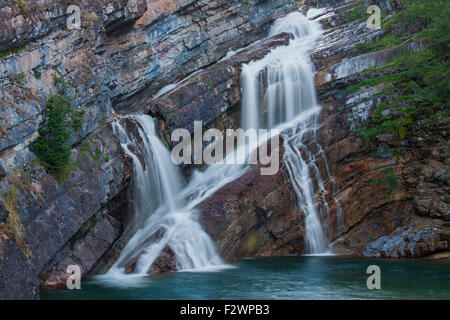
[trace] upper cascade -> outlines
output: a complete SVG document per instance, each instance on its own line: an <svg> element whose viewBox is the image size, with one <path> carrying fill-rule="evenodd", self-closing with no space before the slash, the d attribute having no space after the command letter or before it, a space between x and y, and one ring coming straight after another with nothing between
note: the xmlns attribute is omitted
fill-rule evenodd
<svg viewBox="0 0 450 320"><path fill-rule="evenodd" d="M313 68L309 58L309 52L314 44L315 39L321 34L321 27L318 22L312 21L299 12L294 12L284 17L278 19L270 29L270 36L284 32L291 33L294 37L288 46L281 46L274 49L263 59L244 65L241 76L241 83L243 94L242 126L246 129L272 128L292 120L306 110L317 107Z"/></svg>
<svg viewBox="0 0 450 320"><path fill-rule="evenodd" d="M294 37L287 46L277 47L261 60L252 62L243 66L241 77L241 84L243 93L242 116L242 126L246 129L277 128L282 129L281 133L284 143L284 150L283 161L289 172L289 176L297 196L298 205L305 214L305 242L308 253L315 254L327 252L329 245L319 217L319 207L316 199L311 171L313 171L319 187L325 195L322 178L315 164L315 155L309 151L307 145L304 141L307 134L312 132L312 136L314 141L318 113L320 109L317 103L314 79L314 70L309 57L309 53L322 30L319 23L298 12L294 12L277 20L270 30L270 36L284 32L291 33ZM325 208L328 208L324 197Z"/></svg>

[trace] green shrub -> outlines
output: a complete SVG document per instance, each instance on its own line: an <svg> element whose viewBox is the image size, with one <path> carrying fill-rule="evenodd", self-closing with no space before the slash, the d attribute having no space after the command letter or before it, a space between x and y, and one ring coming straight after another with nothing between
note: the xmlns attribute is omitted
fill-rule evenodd
<svg viewBox="0 0 450 320"><path fill-rule="evenodd" d="M25 78L25 74L22 72L16 75L15 76L15 81L19 84L21 84Z"/></svg>
<svg viewBox="0 0 450 320"><path fill-rule="evenodd" d="M52 96L47 100L46 107L45 121L42 127L38 128L39 136L35 141L31 143L31 148L47 171L52 174L56 174L63 171L70 162L70 145L69 143L73 130L78 130L81 126L83 121L84 111L77 111L72 109L70 97L57 94Z"/></svg>
<svg viewBox="0 0 450 320"><path fill-rule="evenodd" d="M378 42L381 48L396 45L398 40L397 35L399 26L403 26L408 30L414 30L415 34L407 34L408 39L425 39L429 47L425 50L405 54L396 58L388 65L378 71L387 71L393 73L389 75L384 75L363 81L359 84L347 88L346 93L352 93L364 87L368 87L387 82L392 82L396 85L389 88L389 92L396 98L381 104L374 110L370 128L359 129L359 135L363 136L368 146L371 137L387 132L396 132L401 140L405 139L414 122L425 119L424 123L442 120L448 118L450 111L448 107L450 100L450 77L448 71L450 67L449 61L450 27L448 16L450 16L450 2L441 0L414 1L410 0L403 0L405 9L391 17L385 24L388 29L387 35ZM382 110L390 109L389 115L383 116ZM359 46L364 49L373 47L365 44Z"/></svg>
<svg viewBox="0 0 450 320"><path fill-rule="evenodd" d="M36 79L40 79L41 75L41 72L36 68L34 68L33 71L34 75Z"/></svg>

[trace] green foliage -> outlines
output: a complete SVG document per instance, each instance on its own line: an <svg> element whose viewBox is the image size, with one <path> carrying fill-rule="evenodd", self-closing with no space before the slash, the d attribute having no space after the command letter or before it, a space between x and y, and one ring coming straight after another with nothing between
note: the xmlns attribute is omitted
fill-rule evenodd
<svg viewBox="0 0 450 320"><path fill-rule="evenodd" d="M204 79L204 81L207 85L209 89L210 87L210 89L214 88L214 84L208 79Z"/></svg>
<svg viewBox="0 0 450 320"><path fill-rule="evenodd" d="M391 17L384 25L387 29L387 35L375 44L365 45L360 45L360 48L377 50L397 45L399 40L398 35L406 30L408 39L426 39L428 46L426 50L405 54L394 59L391 64L383 68L384 73L391 71L392 75L385 75L366 80L357 85L348 87L346 92L351 93L363 88L383 83L392 82L396 85L385 88L381 93L387 93L396 97L386 103L382 103L374 110L370 127L360 129L359 133L365 140L368 147L370 138L379 134L388 132L397 134L400 140L405 139L414 122L422 119L424 123L438 121L448 118L450 111L448 107L450 100L449 58L450 30L450 2L439 0L418 1L404 0L405 9Z"/></svg>
<svg viewBox="0 0 450 320"><path fill-rule="evenodd" d="M363 88L372 87L383 83L387 83L394 82L404 79L405 75L404 73L401 73L397 74L391 74L380 76L375 78L367 79L356 85L350 86L345 89L346 93L353 93Z"/></svg>
<svg viewBox="0 0 450 320"><path fill-rule="evenodd" d="M31 145L38 158L49 173L54 173L57 171L61 171L70 161L70 147L68 144L71 133L69 129L67 116L70 112L71 105L68 99L59 95L55 95L48 100L46 105L47 109L46 113L47 119L44 127L39 128L39 136Z"/></svg>
<svg viewBox="0 0 450 320"><path fill-rule="evenodd" d="M25 45L21 45L21 46L11 49L0 52L0 59L7 56L14 54L16 54L22 51L25 47Z"/></svg>
<svg viewBox="0 0 450 320"><path fill-rule="evenodd" d="M391 27L396 24L401 23L410 28L415 25L419 31L416 38L425 38L427 39L432 50L448 59L450 39L449 26L450 6L450 2L446 0L403 0L403 2L405 9L396 14L392 19L392 21L388 27Z"/></svg>
<svg viewBox="0 0 450 320"><path fill-rule="evenodd" d="M394 170L391 166L382 170L384 177L378 180L368 182L367 185L371 186L378 185L386 184L388 185L391 192L395 192L395 189L396 191L398 185L396 177L394 174Z"/></svg>
<svg viewBox="0 0 450 320"><path fill-rule="evenodd" d="M1 51L0 54L0 59L7 56L11 54L10 50L5 50L7 51Z"/></svg>
<svg viewBox="0 0 450 320"><path fill-rule="evenodd" d="M73 109L71 105L71 97L59 94L51 96L47 101L46 106L46 119L43 125L38 130L39 134L38 138L31 144L31 148L47 171L52 174L58 175L65 172L70 161L70 155L71 155L69 142L73 131L81 128L84 119L84 111L78 111ZM67 90L66 83L60 79L60 82L66 85L61 87Z"/></svg>
<svg viewBox="0 0 450 320"><path fill-rule="evenodd" d="M38 79L40 79L41 76L41 72L36 68L34 68L33 71L34 76Z"/></svg>
<svg viewBox="0 0 450 320"><path fill-rule="evenodd" d="M363 3L362 3L352 8L352 9L351 13L347 15L346 20L348 22L350 22L364 18L366 14L366 10L367 6Z"/></svg>
<svg viewBox="0 0 450 320"><path fill-rule="evenodd" d="M365 43L357 43L355 46L357 55L358 54L366 52L374 52L378 51L392 48L402 44L402 42L398 37L396 34L387 34L379 40L377 41Z"/></svg>
<svg viewBox="0 0 450 320"><path fill-rule="evenodd" d="M19 84L21 84L23 81L25 77L25 74L22 72L16 75L15 76L15 81Z"/></svg>
<svg viewBox="0 0 450 320"><path fill-rule="evenodd" d="M58 88L58 92L61 94L65 94L66 93L68 89L68 85L65 80L61 77L54 76L54 78L53 78L55 86Z"/></svg>

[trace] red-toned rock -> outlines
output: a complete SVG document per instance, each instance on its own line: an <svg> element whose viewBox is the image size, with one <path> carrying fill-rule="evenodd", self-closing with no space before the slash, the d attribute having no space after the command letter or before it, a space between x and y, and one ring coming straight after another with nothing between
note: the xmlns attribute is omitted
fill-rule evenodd
<svg viewBox="0 0 450 320"><path fill-rule="evenodd" d="M167 273L174 272L178 270L177 265L175 253L168 244L161 252L160 255L155 261L152 265L148 272L149 275L153 275Z"/></svg>

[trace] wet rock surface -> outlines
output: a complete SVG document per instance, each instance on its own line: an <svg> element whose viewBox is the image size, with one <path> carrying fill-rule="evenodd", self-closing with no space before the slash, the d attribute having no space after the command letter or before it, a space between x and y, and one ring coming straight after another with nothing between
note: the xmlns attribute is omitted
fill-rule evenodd
<svg viewBox="0 0 450 320"><path fill-rule="evenodd" d="M275 47L287 45L292 36L288 34L280 34L260 41L207 68L196 73L179 83L167 93L151 102L143 111L164 121L164 126L161 131L166 138L167 143L171 145L170 138L171 132L178 128L188 129L193 134L194 121L202 121L204 127L208 127L223 115L235 110L239 105L241 99L240 76L242 65L262 58Z"/></svg>
<svg viewBox="0 0 450 320"><path fill-rule="evenodd" d="M427 44L418 42L368 54L356 55L354 48L357 43L377 40L385 33L381 30L369 30L362 21L346 22L344 18L348 5L337 5L319 14L319 18L326 29L318 41L312 56L317 72L316 83L320 102L323 107L317 137L318 146L323 148L326 159L319 159L316 164L321 176L324 180L326 191L324 195L318 189L316 195L319 200L323 195L329 206L322 201L318 202L321 221L334 251L350 255L393 258L410 257L422 257L439 252L448 251L448 216L449 168L448 157L449 149L445 142L448 138L448 120L429 124L417 123L411 133L403 140L392 134L381 134L374 138L375 144L368 148L357 130L370 124L372 112L385 98L378 93L389 84L383 84L346 93L344 89L365 79L364 70L370 67L381 66L397 55L423 49ZM300 254L305 252L303 241L302 213L295 206L295 195L291 192L286 195L290 181L282 181L281 177L265 178L259 177L256 168L251 168L244 176L226 186L199 206L202 212L201 223L216 242L220 253L228 260L232 261L247 256L289 254ZM283 233L292 235L296 242L294 246L282 236L274 236L271 221L265 214L272 210L260 210L258 204L271 203L264 190L274 190L280 195L284 193L286 197L277 198L276 220L281 222ZM406 147L407 151L399 154L394 151ZM279 251L276 245L277 241L282 244ZM249 191L250 184L255 192Z"/></svg>
<svg viewBox="0 0 450 320"><path fill-rule="evenodd" d="M161 252L159 256L152 265L149 271L148 272L149 275L153 275L167 273L174 272L178 270L176 261L176 257L174 252L170 247L168 244Z"/></svg>
<svg viewBox="0 0 450 320"><path fill-rule="evenodd" d="M261 175L261 164L251 165L244 175L220 189L197 207L202 213L199 221L215 242L219 252L227 261L237 261L243 257L262 256L276 256L294 254L304 251L303 237L304 233L302 228L304 215L296 206L295 195L287 176L286 168L282 166L276 175ZM283 153L281 146L279 152L281 158Z"/></svg>
<svg viewBox="0 0 450 320"><path fill-rule="evenodd" d="M43 286L47 287L64 286L70 274L66 273L67 267L71 265L76 265L80 267L82 275L88 274L94 266L102 257L112 244L118 239L121 234L121 224L106 212L90 221L75 235L75 239L71 239L60 252L52 259L55 266L50 268L49 277L44 281ZM40 277L46 277L45 273Z"/></svg>

